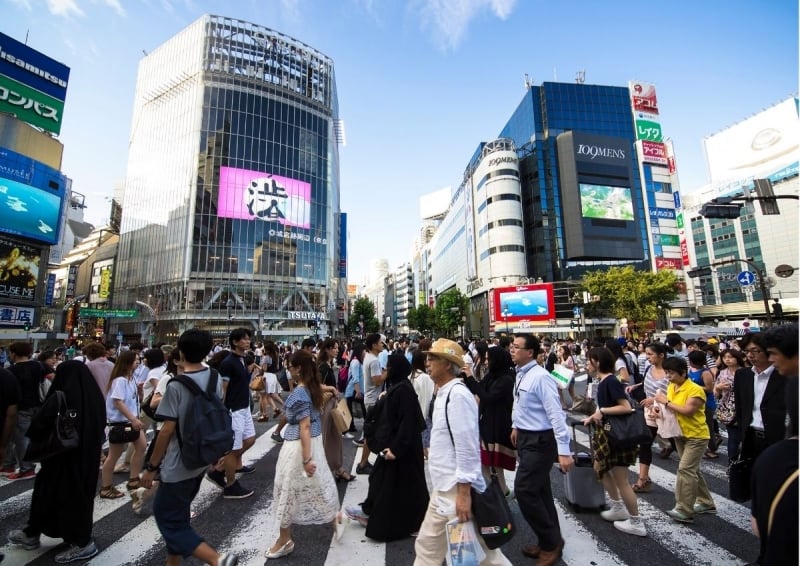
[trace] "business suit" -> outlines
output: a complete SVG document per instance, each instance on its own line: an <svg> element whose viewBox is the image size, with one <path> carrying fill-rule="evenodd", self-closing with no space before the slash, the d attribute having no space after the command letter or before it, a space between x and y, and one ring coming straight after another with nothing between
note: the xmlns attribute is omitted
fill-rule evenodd
<svg viewBox="0 0 800 566"><path fill-rule="evenodd" d="M736 406L735 410L741 438L743 443L741 457L746 458L755 458L767 447L785 438L786 430L786 401L785 397L786 379L774 368L770 376L760 405L763 424L763 431L758 431L751 427L755 400L754 382L755 374L751 368L740 368L735 372L733 388Z"/></svg>

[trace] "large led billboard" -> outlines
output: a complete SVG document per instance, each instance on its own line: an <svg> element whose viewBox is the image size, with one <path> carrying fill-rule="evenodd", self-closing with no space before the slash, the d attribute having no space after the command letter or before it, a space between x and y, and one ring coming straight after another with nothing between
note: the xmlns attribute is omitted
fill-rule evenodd
<svg viewBox="0 0 800 566"><path fill-rule="evenodd" d="M38 283L40 262L42 251L40 247L30 245L10 238L0 237L0 298L34 302Z"/></svg>
<svg viewBox="0 0 800 566"><path fill-rule="evenodd" d="M605 136L570 130L557 136L559 175L559 191L561 195L566 259L573 260L639 260L644 258L645 248L642 236L642 226L644 213L639 184L632 165L635 161L634 139Z"/></svg>
<svg viewBox="0 0 800 566"><path fill-rule="evenodd" d="M553 298L553 283L536 283L531 285L517 285L513 287L499 287L494 290L494 312L498 320L502 319L511 322L526 320L531 321L547 321L556 317L555 302ZM507 314L503 315L504 310Z"/></svg>
<svg viewBox="0 0 800 566"><path fill-rule="evenodd" d="M228 218L246 220L258 220L306 229L310 228L311 194L311 185L305 182L264 172L227 167L223 166L220 170L218 216Z"/></svg>
<svg viewBox="0 0 800 566"><path fill-rule="evenodd" d="M582 217L587 218L620 220L633 221L634 214L631 190L625 187L621 187L580 183L579 185Z"/></svg>
<svg viewBox="0 0 800 566"><path fill-rule="evenodd" d="M494 297L494 312L498 320L503 319L511 322L518 321L548 321L556 317L552 283L547 283L535 284L495 288L493 293Z"/></svg>
<svg viewBox="0 0 800 566"><path fill-rule="evenodd" d="M61 223L61 213L68 182L67 178L57 170L6 149L0 148L0 232L17 235L53 245L58 243Z"/></svg>
<svg viewBox="0 0 800 566"><path fill-rule="evenodd" d="M69 74L69 68L20 42L0 32L0 111L15 115L21 120L56 134L60 132Z"/></svg>

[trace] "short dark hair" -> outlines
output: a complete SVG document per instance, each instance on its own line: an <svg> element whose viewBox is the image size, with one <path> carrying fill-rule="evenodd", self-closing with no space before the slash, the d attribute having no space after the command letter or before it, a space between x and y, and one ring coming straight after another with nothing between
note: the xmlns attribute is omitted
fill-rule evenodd
<svg viewBox="0 0 800 566"><path fill-rule="evenodd" d="M33 347L29 342L25 341L12 342L8 347L9 352L17 356L30 358L33 352Z"/></svg>
<svg viewBox="0 0 800 566"><path fill-rule="evenodd" d="M101 357L106 356L107 352L107 348L103 344L99 342L93 342L86 345L82 350L84 355L90 360L94 360Z"/></svg>
<svg viewBox="0 0 800 566"><path fill-rule="evenodd" d="M664 360L662 367L665 371L671 371L677 373L681 375L687 375L688 369L687 363L682 357L674 356L675 357L670 357Z"/></svg>
<svg viewBox="0 0 800 566"><path fill-rule="evenodd" d="M140 352L145 349L145 346L140 342L136 342L131 344L130 343L129 349L134 351L138 351Z"/></svg>
<svg viewBox="0 0 800 566"><path fill-rule="evenodd" d="M313 348L316 347L316 341L312 338L306 338L302 341L301 345L301 349Z"/></svg>
<svg viewBox="0 0 800 566"><path fill-rule="evenodd" d="M488 372L493 375L502 375L502 374L510 371L514 364L510 354L505 348L499 347L494 347L488 348L486 355L488 362Z"/></svg>
<svg viewBox="0 0 800 566"><path fill-rule="evenodd" d="M690 364L691 365L697 368L704 368L707 364L707 358L705 352L698 350L694 350L689 352L687 357Z"/></svg>
<svg viewBox="0 0 800 566"><path fill-rule="evenodd" d="M371 351L374 345L379 343L383 340L381 334L377 333L372 333L367 335L365 340L365 344L368 351Z"/></svg>
<svg viewBox="0 0 800 566"><path fill-rule="evenodd" d="M165 361L165 357L163 351L159 348L151 348L146 350L143 355L146 366L150 369L156 368L162 365Z"/></svg>
<svg viewBox="0 0 800 566"><path fill-rule="evenodd" d="M240 327L235 329L230 333L229 338L229 345L232 349L235 342L241 340L246 337L249 338L253 338L250 330L244 327Z"/></svg>
<svg viewBox="0 0 800 566"><path fill-rule="evenodd" d="M674 347L684 341L678 333L670 333L665 336L665 343L671 347L675 348Z"/></svg>
<svg viewBox="0 0 800 566"><path fill-rule="evenodd" d="M195 364L203 361L213 346L213 340L209 332L195 328L185 330L178 339L178 347L183 357L187 362Z"/></svg>
<svg viewBox="0 0 800 566"><path fill-rule="evenodd" d="M533 357L536 358L539 354L541 350L541 345L539 339L535 336L531 334L525 333L523 334L515 334L515 338L522 338L525 343L525 348L533 351Z"/></svg>
<svg viewBox="0 0 800 566"><path fill-rule="evenodd" d="M798 325L794 323L771 327L763 333L763 343L765 348L773 348L779 351L783 355L789 358L793 358L798 356Z"/></svg>
<svg viewBox="0 0 800 566"><path fill-rule="evenodd" d="M595 363L599 372L606 373L614 373L616 358L613 352L607 347L596 347L590 349L586 357Z"/></svg>

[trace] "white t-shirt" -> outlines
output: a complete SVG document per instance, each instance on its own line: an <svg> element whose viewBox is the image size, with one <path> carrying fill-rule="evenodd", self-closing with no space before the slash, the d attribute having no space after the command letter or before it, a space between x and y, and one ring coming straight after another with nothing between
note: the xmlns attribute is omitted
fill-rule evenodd
<svg viewBox="0 0 800 566"><path fill-rule="evenodd" d="M363 365L365 393L364 398L365 405L373 405L377 402L381 387L380 385L375 384L372 378L374 376L380 376L382 372L380 363L377 356L368 351L364 357Z"/></svg>
<svg viewBox="0 0 800 566"><path fill-rule="evenodd" d="M153 369L148 372L146 379L143 385L143 398L146 398L149 394L149 393L155 389L166 369L166 364Z"/></svg>
<svg viewBox="0 0 800 566"><path fill-rule="evenodd" d="M135 381L122 376L114 379L112 383L110 392L106 399L106 409L108 422L129 422L127 417L122 414L114 405L114 400L121 400L132 416L137 417L139 413L137 387Z"/></svg>

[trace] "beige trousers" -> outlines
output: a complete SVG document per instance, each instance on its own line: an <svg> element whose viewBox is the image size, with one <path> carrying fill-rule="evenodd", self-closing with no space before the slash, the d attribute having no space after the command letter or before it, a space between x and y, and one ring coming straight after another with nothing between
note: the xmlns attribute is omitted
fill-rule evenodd
<svg viewBox="0 0 800 566"><path fill-rule="evenodd" d="M677 472L677 478L675 492L675 509L686 516L692 517L694 513L693 507L695 503L714 507L715 503L700 470L700 465L708 445L708 439L690 439L679 437L675 439L680 460Z"/></svg>
<svg viewBox="0 0 800 566"><path fill-rule="evenodd" d="M441 566L446 556L448 546L445 527L446 523L456 518L455 507L457 488L453 488L447 492L435 491L431 494L430 503L416 540L415 547L416 558L413 566ZM478 539L481 546L486 555L485 559L481 562L481 566L512 566L511 562L504 556L500 549L491 550L486 547L483 538L479 536ZM440 512L440 507L452 507L452 513L444 514Z"/></svg>

